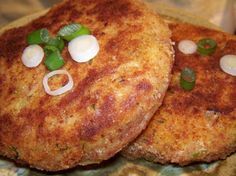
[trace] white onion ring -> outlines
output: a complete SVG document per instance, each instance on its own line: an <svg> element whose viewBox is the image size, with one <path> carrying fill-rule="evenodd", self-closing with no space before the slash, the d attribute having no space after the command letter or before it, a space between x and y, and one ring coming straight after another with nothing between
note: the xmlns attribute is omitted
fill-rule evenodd
<svg viewBox="0 0 236 176"><path fill-rule="evenodd" d="M220 66L221 68L224 72L233 76L236 76L236 55L226 55L222 57L221 56L220 62Z"/></svg>
<svg viewBox="0 0 236 176"><path fill-rule="evenodd" d="M73 80L70 74L65 70L56 70L54 71L53 71L45 75L43 79L43 85L46 93L50 95L55 96L60 95L72 89L74 82L73 84ZM67 75L69 80L67 84L64 86L56 90L51 90L48 84L48 79L53 76L56 75L61 75L59 74L63 74Z"/></svg>
<svg viewBox="0 0 236 176"><path fill-rule="evenodd" d="M68 50L73 60L80 63L87 62L92 59L98 54L99 50L99 44L96 38L92 35L83 35L76 38L69 42L68 46Z"/></svg>
<svg viewBox="0 0 236 176"><path fill-rule="evenodd" d="M36 67L42 62L44 56L44 52L41 46L39 45L33 44L35 45L30 45L25 48L22 55L21 59L23 64L27 67L31 68Z"/></svg>
<svg viewBox="0 0 236 176"><path fill-rule="evenodd" d="M182 53L187 54L192 54L196 52L197 50L197 46L193 41L189 40L181 40L178 45L178 48Z"/></svg>

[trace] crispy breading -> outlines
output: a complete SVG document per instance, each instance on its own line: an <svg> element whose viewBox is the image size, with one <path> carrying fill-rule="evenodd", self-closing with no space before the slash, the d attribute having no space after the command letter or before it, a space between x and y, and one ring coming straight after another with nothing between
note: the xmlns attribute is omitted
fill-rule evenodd
<svg viewBox="0 0 236 176"><path fill-rule="evenodd" d="M144 158L151 161L163 163L176 163L182 165L200 161L204 161L209 162L215 160L222 159L236 150L236 93L235 89L236 85L236 77L227 74L222 71L219 64L220 58L227 54L236 54L236 37L222 32L195 26L189 24L173 23L169 25L173 33L172 39L175 44L175 60L172 79L168 90L164 99L163 104L155 114L147 128L133 143L123 150L123 155L130 158ZM196 42L205 37L214 39L217 43L218 47L213 55L204 57L197 54L185 55L178 50L178 43L182 40L188 39ZM191 67L196 73L196 84L194 89L189 92L182 89L179 84L180 74L181 70L186 67Z"/></svg>
<svg viewBox="0 0 236 176"><path fill-rule="evenodd" d="M173 59L173 51L170 40L171 33L166 23L152 12L142 3L136 0L67 0L54 7L45 15L24 26L7 31L0 36L0 149L0 154L10 158L40 169L53 171L65 169L80 165L98 163L111 157L131 141L135 139L145 127L161 103L169 82ZM74 81L74 86L72 90L60 96L50 96L45 93L42 83L44 75L49 72L43 63L36 68L26 68L21 61L22 50L27 46L26 37L30 32L45 27L55 36L59 29L67 24L76 22L80 23L91 29L92 33L98 40L100 47L100 53L90 62L81 64L73 61L70 56L66 47L62 54L66 63L63 68L71 74ZM50 81L50 86L54 89L65 83L67 79L57 76Z"/></svg>

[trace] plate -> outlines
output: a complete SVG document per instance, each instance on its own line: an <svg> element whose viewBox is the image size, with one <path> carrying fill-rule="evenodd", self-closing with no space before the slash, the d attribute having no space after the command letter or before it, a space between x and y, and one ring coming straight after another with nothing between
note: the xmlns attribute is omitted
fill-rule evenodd
<svg viewBox="0 0 236 176"><path fill-rule="evenodd" d="M131 161L124 158L118 155L110 160L98 165L86 167L79 167L69 170L63 172L55 173L49 173L38 171L33 169L27 168L17 165L10 161L2 158L0 158L0 176L45 176L47 175L54 176L116 176L134 175L135 176L199 176L197 175L206 176L236 176L236 154L229 156L226 160L224 160L211 163L202 163L191 165L185 167L181 167L176 165L165 165L157 164L143 160L137 160ZM188 22L197 25L199 25L215 29L219 28L210 23L201 19L190 14L183 13L175 9L163 6L159 7L159 6L153 9L157 11L167 20L174 20ZM24 25L44 14L49 10L45 10L40 12L24 17L9 24L5 26L0 29L0 34L6 30L14 27L18 27Z"/></svg>

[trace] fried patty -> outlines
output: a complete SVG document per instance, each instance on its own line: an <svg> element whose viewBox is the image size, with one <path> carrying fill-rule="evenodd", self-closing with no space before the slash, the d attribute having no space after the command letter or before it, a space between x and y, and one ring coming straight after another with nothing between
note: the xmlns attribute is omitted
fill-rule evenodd
<svg viewBox="0 0 236 176"><path fill-rule="evenodd" d="M225 33L187 24L173 23L169 25L173 33L172 39L175 43L175 61L172 72L173 74L169 88L164 99L163 104L155 114L147 128L136 140L123 150L123 155L129 158L144 158L150 161L165 163L176 163L182 165L200 161L209 162L215 160L224 158L231 153L236 151L236 78L223 72L220 67L219 62L220 58L227 54L232 54L236 55L236 37ZM203 38L213 38L218 44L216 51L213 55L204 57L197 54L185 55L178 50L178 43L182 40L188 39L197 42ZM191 91L186 91L181 88L179 82L181 70L186 67L192 68L196 73L196 83L195 88Z"/></svg>
<svg viewBox="0 0 236 176"><path fill-rule="evenodd" d="M54 7L45 15L21 27L11 29L0 35L0 154L22 163L27 163L32 167L45 170L54 171L66 169L78 165L86 165L94 163L98 163L111 157L131 141L135 139L145 127L161 103L169 83L171 70L173 62L173 53L170 38L171 33L167 24L152 12L142 3L136 0L67 0ZM98 54L91 62L83 63L77 63L72 60L66 47L62 54L66 64L63 68L71 74L74 81L74 86L72 90L59 96L50 96L45 93L42 83L43 78L48 71L43 63L36 68L26 68L21 61L21 56L24 49L27 45L26 37L30 32L42 28L47 28L52 35L56 35L57 31L67 24L76 22L81 23L89 28L97 39L101 49ZM49 81L52 89L58 88L67 82L66 78L58 76Z"/></svg>

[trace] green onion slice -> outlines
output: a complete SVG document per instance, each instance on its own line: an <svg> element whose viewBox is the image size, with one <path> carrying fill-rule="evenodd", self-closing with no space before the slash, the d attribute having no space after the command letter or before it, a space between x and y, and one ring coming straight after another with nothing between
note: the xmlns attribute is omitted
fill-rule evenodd
<svg viewBox="0 0 236 176"><path fill-rule="evenodd" d="M29 45L35 44L39 44L46 43L49 41L49 33L47 29L43 28L38 30L37 30L30 33L27 37L27 41Z"/></svg>
<svg viewBox="0 0 236 176"><path fill-rule="evenodd" d="M188 67L184 68L181 72L180 81L180 86L185 90L189 91L193 89L195 85L196 77L195 72L190 68L186 68Z"/></svg>
<svg viewBox="0 0 236 176"><path fill-rule="evenodd" d="M62 49L63 51L65 44L64 46L64 42L62 38L61 37L57 37L55 38L49 38L48 42L47 43L48 46L53 46L57 48L62 52Z"/></svg>
<svg viewBox="0 0 236 176"><path fill-rule="evenodd" d="M47 56L48 56L54 52L59 52L59 49L57 47L49 45L46 45L44 48L44 52L47 58Z"/></svg>
<svg viewBox="0 0 236 176"><path fill-rule="evenodd" d="M58 50L53 52L47 56L46 57L45 64L50 71L56 70L60 68L65 64L63 59L59 51Z"/></svg>
<svg viewBox="0 0 236 176"><path fill-rule="evenodd" d="M216 41L213 41L215 40L209 38L205 38L205 39L198 40L200 41L197 43L198 48L197 49L198 53L204 56L207 56L213 54L215 52L217 45Z"/></svg>
<svg viewBox="0 0 236 176"><path fill-rule="evenodd" d="M72 23L72 24L67 25L60 29L58 33L58 36L60 36L64 39L68 41L70 41L75 38L81 35L87 35L91 33L89 29L86 27L80 24L76 23Z"/></svg>

